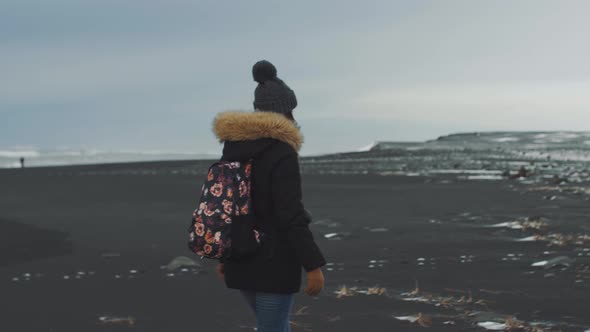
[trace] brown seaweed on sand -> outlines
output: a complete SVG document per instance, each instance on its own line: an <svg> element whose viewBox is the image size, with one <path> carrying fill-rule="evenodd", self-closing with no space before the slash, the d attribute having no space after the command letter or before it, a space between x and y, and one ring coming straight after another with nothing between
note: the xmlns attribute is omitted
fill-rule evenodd
<svg viewBox="0 0 590 332"><path fill-rule="evenodd" d="M304 306L302 307L296 311L293 315L297 316L306 315L308 314L308 310L309 308L308 306Z"/></svg>
<svg viewBox="0 0 590 332"><path fill-rule="evenodd" d="M374 286L376 287L369 287L365 290L357 287L348 287L344 285L334 292L337 298L347 297L354 296L359 294L372 295L382 295L386 294L386 289L382 287Z"/></svg>
<svg viewBox="0 0 590 332"><path fill-rule="evenodd" d="M428 316L421 313L418 313L418 315L412 316L401 316L395 317L396 319L404 321L408 321L411 323L413 323L423 327L431 327L432 325L432 319Z"/></svg>
<svg viewBox="0 0 590 332"><path fill-rule="evenodd" d="M383 295L386 291L386 289L382 287L369 287L366 294L369 295Z"/></svg>
<svg viewBox="0 0 590 332"><path fill-rule="evenodd" d="M348 287L344 285L340 287L340 289L335 292L337 294L336 298L341 298L347 296L351 296L355 295L356 287L348 288Z"/></svg>

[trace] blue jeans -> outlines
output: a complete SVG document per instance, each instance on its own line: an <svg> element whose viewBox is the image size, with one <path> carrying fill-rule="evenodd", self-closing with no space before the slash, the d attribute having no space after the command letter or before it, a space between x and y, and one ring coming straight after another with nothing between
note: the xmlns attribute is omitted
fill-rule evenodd
<svg viewBox="0 0 590 332"><path fill-rule="evenodd" d="M294 294L284 294L268 293L242 290L241 292L254 312L256 317L257 325L257 332L290 332L289 316L294 300Z"/></svg>

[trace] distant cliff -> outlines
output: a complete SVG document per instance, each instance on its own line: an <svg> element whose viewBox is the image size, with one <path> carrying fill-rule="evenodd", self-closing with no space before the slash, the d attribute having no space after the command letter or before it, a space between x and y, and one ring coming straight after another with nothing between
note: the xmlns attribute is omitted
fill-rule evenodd
<svg viewBox="0 0 590 332"><path fill-rule="evenodd" d="M455 174L467 174L474 178L492 175L499 179L501 174L514 173L521 167L525 167L539 175L550 177L556 175L590 182L590 132L482 132L480 133L461 133L444 136L425 142L377 142L364 151L332 154L322 156L301 158L304 173L363 174L398 174L402 175Z"/></svg>
<svg viewBox="0 0 590 332"><path fill-rule="evenodd" d="M378 142L369 150L374 151L405 148L416 149L422 149L426 148L437 149L463 149L467 148L481 150L502 148L532 150L539 149L543 150L552 149L569 149L590 150L590 132L474 132L472 133L460 133L442 136L438 137L437 139L424 142Z"/></svg>

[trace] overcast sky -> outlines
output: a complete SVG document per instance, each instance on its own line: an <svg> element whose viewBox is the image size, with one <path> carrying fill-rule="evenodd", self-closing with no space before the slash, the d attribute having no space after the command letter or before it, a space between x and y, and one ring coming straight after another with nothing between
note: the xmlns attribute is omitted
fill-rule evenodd
<svg viewBox="0 0 590 332"><path fill-rule="evenodd" d="M0 0L0 148L19 146L182 151L199 153L218 152L220 147L211 134L211 122L216 113L225 110L251 110L255 86L250 67L261 58L275 63L280 77L295 91L300 105L294 111L306 138L304 154L358 149L376 140L423 140L454 132L501 130L590 130L590 42L589 0L431 1L320 1L82 0Z"/></svg>

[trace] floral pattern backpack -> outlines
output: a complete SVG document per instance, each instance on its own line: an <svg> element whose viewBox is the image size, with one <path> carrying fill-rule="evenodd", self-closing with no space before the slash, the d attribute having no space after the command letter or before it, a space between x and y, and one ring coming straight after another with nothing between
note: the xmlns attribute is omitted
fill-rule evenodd
<svg viewBox="0 0 590 332"><path fill-rule="evenodd" d="M198 207L193 213L192 220L188 230L189 234L188 248L202 258L219 259L232 259L243 258L255 254L264 239L264 234L257 229L252 211L251 186L252 160L244 162L238 162L220 161L215 163L209 168L207 178L201 190L201 195Z"/></svg>

